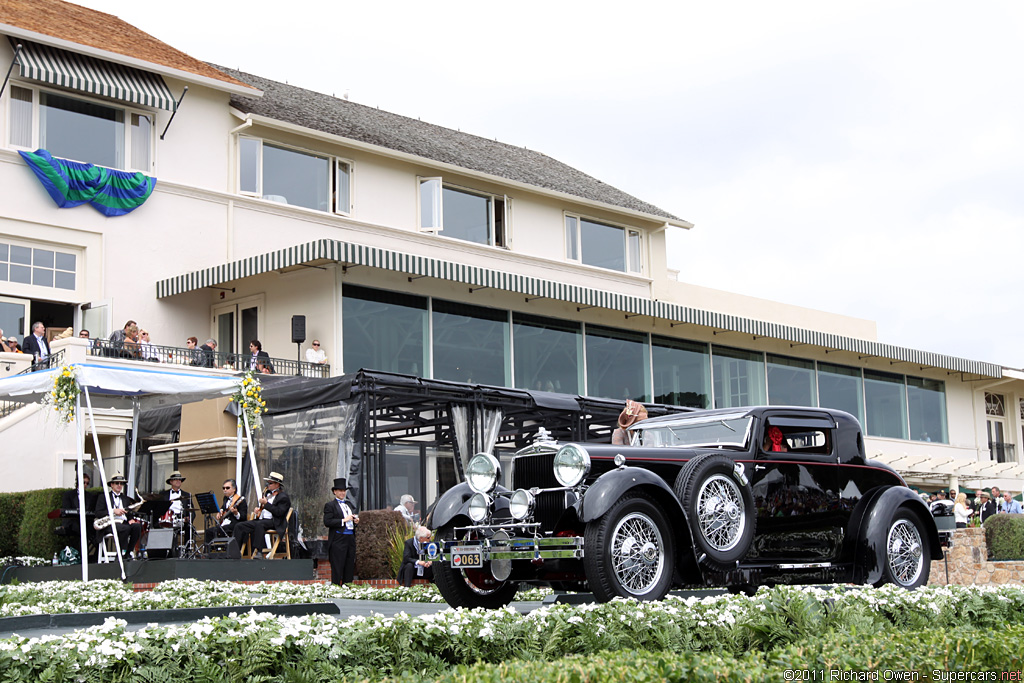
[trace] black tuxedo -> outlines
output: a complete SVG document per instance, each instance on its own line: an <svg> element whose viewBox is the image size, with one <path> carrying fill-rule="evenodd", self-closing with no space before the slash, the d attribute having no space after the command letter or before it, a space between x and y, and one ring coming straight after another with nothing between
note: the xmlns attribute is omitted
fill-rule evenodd
<svg viewBox="0 0 1024 683"><path fill-rule="evenodd" d="M80 542L81 537L78 511L79 507L78 489L68 489L62 493L61 507L62 511L62 524L56 533L65 537L68 545L81 551ZM94 518L94 511L99 497L97 493L86 490L85 494L86 526L86 538L88 544L95 536L92 522ZM64 511L74 511L73 514Z"/></svg>
<svg viewBox="0 0 1024 683"><path fill-rule="evenodd" d="M98 531L98 540L102 541L103 537L116 531L117 532L122 554L126 555L133 550L140 538L143 525L137 523L133 524L127 523L135 518L134 514L126 508L138 501L123 492L120 497L120 503L115 503L113 492L109 490L105 495L98 496L94 510L97 518L108 516L107 504L109 500L111 510L120 507L125 509L128 522L115 522L107 528Z"/></svg>
<svg viewBox="0 0 1024 683"><path fill-rule="evenodd" d="M264 365L271 375L274 373L274 368L269 356L268 352L261 350L254 355L250 354L247 361L247 368L257 372L259 365Z"/></svg>
<svg viewBox="0 0 1024 683"><path fill-rule="evenodd" d="M35 361L41 353L41 346L44 350L47 357L51 356L50 346L45 336L38 340L35 335L31 334L25 336L22 346L22 352L33 356Z"/></svg>
<svg viewBox="0 0 1024 683"><path fill-rule="evenodd" d="M328 530L328 552L332 575L332 583L342 585L353 580L356 548L355 536L356 524L352 523L352 528L348 529L348 524L344 521L345 515L338 499L334 499L324 505L324 525ZM351 515L359 514L356 506L346 498L343 502L350 510Z"/></svg>
<svg viewBox="0 0 1024 683"><path fill-rule="evenodd" d="M226 537L231 537L237 524L247 520L248 512L247 501L243 498L236 506L238 513L237 517L230 513L225 514L226 523L220 523L215 527L216 535ZM225 495L220 506L222 510L228 509L230 497Z"/></svg>
<svg viewBox="0 0 1024 683"><path fill-rule="evenodd" d="M405 540L403 552L403 558L398 577L399 581L402 586L411 586L414 579L418 577L416 563L420 558L420 550L417 546L415 537ZM433 581L433 572L432 567L423 567L423 571L422 578Z"/></svg>
<svg viewBox="0 0 1024 683"><path fill-rule="evenodd" d="M995 503L990 500L979 506L979 521L982 523L991 516L993 516L998 512Z"/></svg>
<svg viewBox="0 0 1024 683"><path fill-rule="evenodd" d="M278 492L273 503L269 503L263 508L272 515L272 519L259 519L239 522L234 526L233 535L238 542L240 549L247 540L251 540L253 550L264 550L265 543L264 538L267 529L273 528L282 540L288 532L287 512L291 509L291 503L288 494L281 488Z"/></svg>
<svg viewBox="0 0 1024 683"><path fill-rule="evenodd" d="M180 490L180 500L182 504L182 513L188 512L189 519L194 520L194 509L192 496L188 491ZM160 500L167 501L171 501L170 494L172 489L168 489L160 493Z"/></svg>

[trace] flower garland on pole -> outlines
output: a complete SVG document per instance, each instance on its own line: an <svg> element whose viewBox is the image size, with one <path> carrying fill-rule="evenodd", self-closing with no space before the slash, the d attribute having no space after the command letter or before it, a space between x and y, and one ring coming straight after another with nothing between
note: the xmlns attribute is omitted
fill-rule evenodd
<svg viewBox="0 0 1024 683"><path fill-rule="evenodd" d="M261 429L263 425L262 414L266 412L266 402L262 398L262 389L260 381L255 377L251 369L243 375L242 380L231 399L239 405L239 419L241 423L243 411L251 431L255 432Z"/></svg>
<svg viewBox="0 0 1024 683"><path fill-rule="evenodd" d="M70 424L76 418L76 400L82 391L78 383L77 371L74 365L63 365L55 375L52 389L43 398L43 403L52 407L61 423Z"/></svg>

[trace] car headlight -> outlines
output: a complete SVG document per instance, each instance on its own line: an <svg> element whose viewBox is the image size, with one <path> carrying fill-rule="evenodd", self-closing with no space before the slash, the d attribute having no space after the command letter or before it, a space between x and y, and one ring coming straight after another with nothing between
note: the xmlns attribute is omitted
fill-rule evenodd
<svg viewBox="0 0 1024 683"><path fill-rule="evenodd" d="M569 444L560 448L555 457L553 466L555 477L561 485L568 487L575 486L589 473L591 463L589 455L581 446L574 444Z"/></svg>
<svg viewBox="0 0 1024 683"><path fill-rule="evenodd" d="M512 495L509 502L509 511L513 518L517 520L522 520L528 517L532 514L534 506L534 496L528 491L524 489L518 489Z"/></svg>
<svg viewBox="0 0 1024 683"><path fill-rule="evenodd" d="M488 516L490 511L491 501L490 497L483 493L475 493L470 499L467 511L470 518L474 523L479 523L485 520Z"/></svg>
<svg viewBox="0 0 1024 683"><path fill-rule="evenodd" d="M485 453L479 453L470 460L466 470L466 478L469 486L475 493L489 493L494 490L500 477L501 469L499 461L494 457Z"/></svg>

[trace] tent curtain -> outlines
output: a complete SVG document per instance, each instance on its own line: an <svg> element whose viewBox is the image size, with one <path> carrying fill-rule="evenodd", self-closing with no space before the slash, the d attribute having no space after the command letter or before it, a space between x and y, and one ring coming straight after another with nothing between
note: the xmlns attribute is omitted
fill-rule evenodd
<svg viewBox="0 0 1024 683"><path fill-rule="evenodd" d="M501 410L465 405L451 405L450 411L457 448L460 467L456 467L456 473L459 481L463 481L463 474L471 458L476 454L481 452L492 453L497 441L503 414Z"/></svg>
<svg viewBox="0 0 1024 683"><path fill-rule="evenodd" d="M143 204L153 192L156 180L140 172L128 173L86 163L81 163L54 157L43 148L33 152L18 152L40 181L47 192L60 208L70 208L88 203L105 216L112 217L126 215Z"/></svg>

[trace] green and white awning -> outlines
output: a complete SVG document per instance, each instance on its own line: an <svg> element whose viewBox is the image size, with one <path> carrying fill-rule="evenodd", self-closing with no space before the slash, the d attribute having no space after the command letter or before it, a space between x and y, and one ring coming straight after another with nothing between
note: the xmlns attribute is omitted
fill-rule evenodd
<svg viewBox="0 0 1024 683"><path fill-rule="evenodd" d="M18 60L21 77L148 107L175 110L175 100L166 84L160 75L48 46L30 42L11 39L12 45L20 43L22 47Z"/></svg>
<svg viewBox="0 0 1024 683"><path fill-rule="evenodd" d="M473 287L492 288L525 295L569 302L578 306L598 307L634 315L648 316L677 324L684 323L735 332L856 353L866 357L873 357L995 378L1002 378L1002 369L999 365L757 320L692 308L676 304L616 293L406 253L333 240L322 239L166 279L157 282L157 298L164 298L207 287L215 286L277 270L319 262L337 262L347 265L358 265L467 284Z"/></svg>

